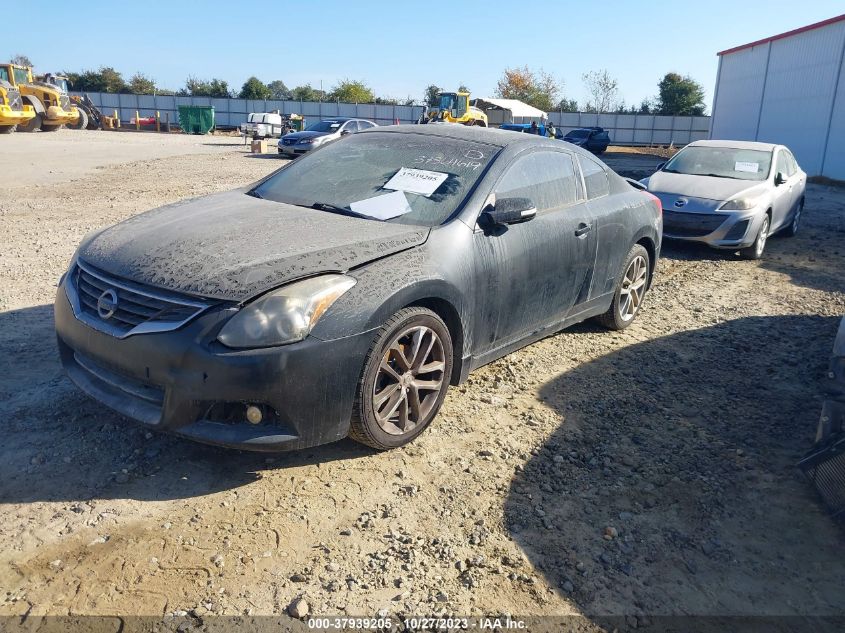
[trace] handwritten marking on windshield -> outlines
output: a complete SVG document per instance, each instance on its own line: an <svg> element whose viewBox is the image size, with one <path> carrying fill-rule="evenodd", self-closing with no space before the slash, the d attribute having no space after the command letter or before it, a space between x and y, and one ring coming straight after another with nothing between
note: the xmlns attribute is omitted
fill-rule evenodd
<svg viewBox="0 0 845 633"><path fill-rule="evenodd" d="M474 171L481 167L481 163L476 161L466 160L459 158L448 158L441 156L428 156L422 155L413 161L416 164L431 166L435 165L446 168L450 167L455 168L462 168L471 169Z"/></svg>

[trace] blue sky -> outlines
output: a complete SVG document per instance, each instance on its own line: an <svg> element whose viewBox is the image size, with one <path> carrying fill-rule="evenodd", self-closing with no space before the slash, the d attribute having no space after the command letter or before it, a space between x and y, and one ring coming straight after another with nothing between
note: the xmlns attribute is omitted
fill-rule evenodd
<svg viewBox="0 0 845 633"><path fill-rule="evenodd" d="M135 71L143 71L162 86L178 90L190 73L201 78L220 77L237 89L252 73L265 81L281 79L290 87L306 83L327 89L343 78L364 80L381 96L420 98L428 83L454 89L463 81L476 96L492 96L504 68L525 65L546 71L565 83L565 96L585 102L582 73L603 68L619 81L620 95L630 106L656 94L658 81L669 70L689 74L706 86L708 110L716 77L718 51L838 15L843 12L843 1L717 0L696 3L659 1L556 2L533 0L506 3L457 0L442 2L311 1L287 2L159 2L151 0L136 3L87 1L83 4L45 1L37 12L50 18L16 20L0 39L0 58L20 53L30 56L38 72L91 69L110 64L129 78ZM138 8L138 18L129 17L132 6Z"/></svg>

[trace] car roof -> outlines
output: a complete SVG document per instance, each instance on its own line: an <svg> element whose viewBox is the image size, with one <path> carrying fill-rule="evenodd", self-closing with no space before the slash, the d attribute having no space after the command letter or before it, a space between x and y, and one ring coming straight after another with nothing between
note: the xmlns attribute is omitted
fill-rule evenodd
<svg viewBox="0 0 845 633"><path fill-rule="evenodd" d="M384 133L412 133L427 136L444 137L484 143L500 147L541 146L560 149L562 141L543 136L515 131L447 123L434 123L432 124L409 124L382 126L359 132L359 134ZM565 149L578 153L584 153L581 149L567 143Z"/></svg>
<svg viewBox="0 0 845 633"><path fill-rule="evenodd" d="M716 147L738 149L758 150L765 151L771 151L781 146L777 144L767 143L752 141L730 140L699 140L691 143L687 146L700 147Z"/></svg>

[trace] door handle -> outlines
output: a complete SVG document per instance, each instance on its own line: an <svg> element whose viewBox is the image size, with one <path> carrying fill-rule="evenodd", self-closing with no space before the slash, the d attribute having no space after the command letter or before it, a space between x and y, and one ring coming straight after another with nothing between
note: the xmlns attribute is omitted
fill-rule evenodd
<svg viewBox="0 0 845 633"><path fill-rule="evenodd" d="M575 231L575 236L580 238L585 236L592 230L592 226L589 224L581 222Z"/></svg>

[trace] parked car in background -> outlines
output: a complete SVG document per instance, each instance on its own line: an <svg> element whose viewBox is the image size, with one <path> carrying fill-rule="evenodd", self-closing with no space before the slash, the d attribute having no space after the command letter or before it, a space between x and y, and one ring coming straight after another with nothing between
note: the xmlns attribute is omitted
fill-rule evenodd
<svg viewBox="0 0 845 633"><path fill-rule="evenodd" d="M660 199L664 210L664 236L668 238L701 242L713 247L739 251L744 258L759 259L763 254L768 236L780 231L791 237L797 233L804 202L807 177L787 147L768 143L720 140L707 140L690 143L667 162L659 165L656 173L642 181L652 193Z"/></svg>
<svg viewBox="0 0 845 633"><path fill-rule="evenodd" d="M595 154L601 154L606 150L610 143L609 135L602 127L590 127L571 130L563 135L562 140L583 148Z"/></svg>
<svg viewBox="0 0 845 633"><path fill-rule="evenodd" d="M54 310L60 357L69 377L85 392L112 409L149 427L208 443L255 450L286 450L335 441L347 436L381 450L401 446L416 438L436 417L450 385L461 384L472 370L572 324L594 316L609 329L625 329L636 318L650 284L661 245L660 207L655 197L636 189L587 152L545 137L457 125L374 127L289 163L252 187L181 202L142 214L85 237L59 285Z"/></svg>
<svg viewBox="0 0 845 633"><path fill-rule="evenodd" d="M499 126L499 129L524 133L532 133L541 136L547 136L547 130L545 122L541 122L533 126L532 123L504 123Z"/></svg>
<svg viewBox="0 0 845 633"><path fill-rule="evenodd" d="M291 156L305 153L315 148L344 136L368 129L372 127L377 127L376 123L365 119L343 118L334 118L320 121L309 126L303 131L284 135L278 142L278 153Z"/></svg>

